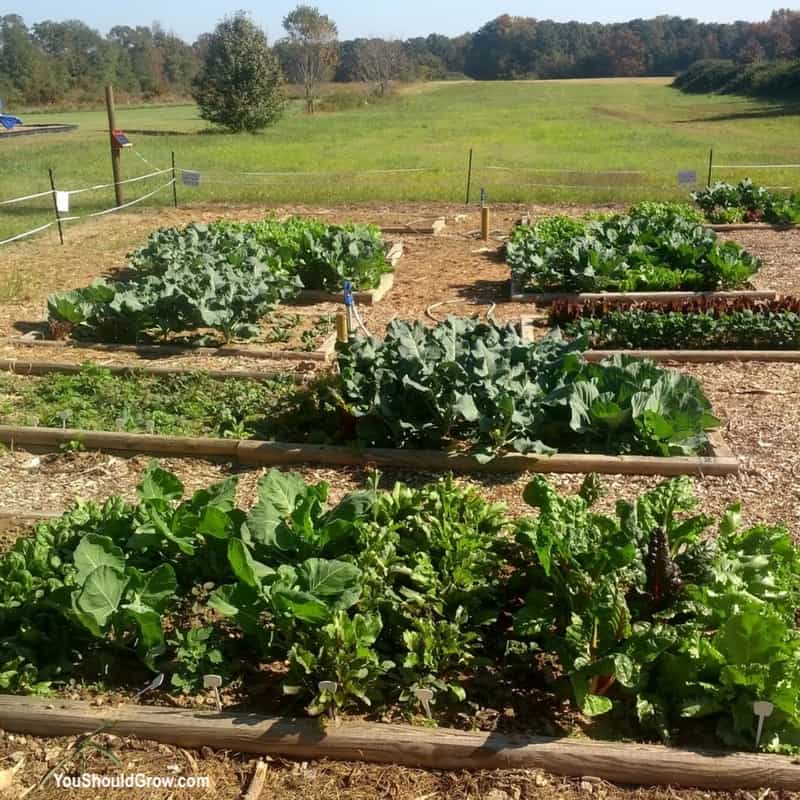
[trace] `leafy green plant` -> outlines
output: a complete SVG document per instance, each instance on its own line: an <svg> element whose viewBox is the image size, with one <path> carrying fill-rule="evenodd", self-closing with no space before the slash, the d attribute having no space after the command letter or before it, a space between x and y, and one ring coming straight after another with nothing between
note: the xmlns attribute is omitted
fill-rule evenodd
<svg viewBox="0 0 800 800"><path fill-rule="evenodd" d="M190 376L156 377L135 374L114 375L109 370L87 363L75 375L53 374L37 378L6 375L0 376L0 416L5 423L62 427L62 421L69 427L92 430L115 430L172 435L207 435L226 438L247 438L257 435L269 435L273 416L285 407L297 389L291 378L274 378L264 382L244 379L217 381L200 372Z"/></svg>
<svg viewBox="0 0 800 800"><path fill-rule="evenodd" d="M644 453L664 455L701 453L707 444L705 430L720 424L711 414L709 404L694 378L649 363L621 356L591 365L578 356L583 342L566 343L556 334L536 343L525 343L511 326L452 318L430 329L420 323L391 322L383 340L352 337L339 351L340 380L332 389L341 410L351 421L356 438L365 445L407 448L465 447L486 461L504 450L550 454L557 449L587 452Z"/></svg>
<svg viewBox="0 0 800 800"><path fill-rule="evenodd" d="M675 204L642 203L627 212L582 222L564 217L544 220L532 226L517 226L506 246L506 259L511 268L513 280L523 289L538 292L711 290L743 287L760 266L758 260L731 242L719 242L715 234L703 227L696 212L689 208Z"/></svg>
<svg viewBox="0 0 800 800"><path fill-rule="evenodd" d="M800 349L800 302L797 298L786 297L772 301L728 300L704 298L683 303L660 304L654 303L639 303L620 308L613 308L604 303L574 304L556 303L550 313L550 324L561 324L567 338L584 338L595 348L780 349Z"/></svg>
<svg viewBox="0 0 800 800"><path fill-rule="evenodd" d="M525 606L514 615L517 634L535 639L542 649L556 653L582 711L589 716L606 713L618 702L635 711L641 723L667 739L681 719L713 718L717 733L726 743L751 747L755 720L751 707L755 700L771 700L779 710L769 721L767 748L778 749L796 744L800 709L797 657L800 639L795 622L799 583L798 556L786 530L764 526L742 529L738 506L730 509L721 521L716 541L704 537L713 520L703 515L684 517L695 505L689 479L673 480L642 496L634 503L618 502L614 517L592 512L593 494L584 490L574 497L562 497L540 476L527 487L524 499L539 510L538 516L520 521L517 540L531 557L531 568L513 579L528 588Z"/></svg>
<svg viewBox="0 0 800 800"><path fill-rule="evenodd" d="M192 627L184 631L177 628L166 642L174 651L174 658L177 669L171 676L171 685L184 693L198 692L203 686L203 675L208 674L219 674L224 666L224 658L222 650L215 640L215 628L207 627Z"/></svg>
<svg viewBox="0 0 800 800"><path fill-rule="evenodd" d="M797 224L800 220L800 196L793 195L786 197L777 195L765 187L754 184L750 178L746 178L735 185L724 182L718 182L702 190L692 193L692 198L711 223L721 224L743 222L759 222L763 221L775 224Z"/></svg>

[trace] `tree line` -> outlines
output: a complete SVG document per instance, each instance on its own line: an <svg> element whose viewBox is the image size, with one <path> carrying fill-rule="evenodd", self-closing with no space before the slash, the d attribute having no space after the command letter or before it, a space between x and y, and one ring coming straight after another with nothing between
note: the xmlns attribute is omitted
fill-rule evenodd
<svg viewBox="0 0 800 800"><path fill-rule="evenodd" d="M367 81L380 94L395 80L431 80L465 77L481 80L531 78L557 78L673 75L700 60L724 60L740 66L800 57L800 11L775 10L767 21L722 24L665 16L616 24L558 22L506 15L495 18L475 32L452 37L436 34L399 41L371 38L340 41L335 22L314 8L301 5L284 20L284 33L270 48L284 76L308 88L309 78L342 82ZM191 44L158 26L115 26L105 36L81 21L44 21L28 26L20 15L0 16L0 95L11 103L43 105L71 102L97 102L104 84L112 81L123 96L146 99L189 96L206 60L213 34L204 34ZM307 108L313 111L314 97L306 95Z"/></svg>

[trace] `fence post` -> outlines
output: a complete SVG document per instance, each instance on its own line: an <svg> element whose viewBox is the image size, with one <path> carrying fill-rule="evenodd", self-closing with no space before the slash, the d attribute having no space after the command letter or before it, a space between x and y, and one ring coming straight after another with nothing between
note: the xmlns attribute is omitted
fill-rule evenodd
<svg viewBox="0 0 800 800"><path fill-rule="evenodd" d="M470 148L469 152L468 167L467 181L466 188L466 197L465 204L469 205L470 201L471 185L472 172L473 156L473 148Z"/></svg>
<svg viewBox="0 0 800 800"><path fill-rule="evenodd" d="M50 183L52 192L53 204L59 236L60 244L64 246L64 241L63 232L60 214L58 207L56 195L56 190L54 180L54 176L52 168L48 170Z"/></svg>
<svg viewBox="0 0 800 800"><path fill-rule="evenodd" d="M116 206L122 206L124 201L121 180L121 152L115 141L114 134L116 129L115 106L113 88L110 84L105 87L105 93L108 121L112 168L115 192Z"/></svg>
<svg viewBox="0 0 800 800"><path fill-rule="evenodd" d="M173 193L173 197L174 207L178 209L177 186L176 171L175 158L175 154L173 150L171 153L172 175L173 185L172 183Z"/></svg>
<svg viewBox="0 0 800 800"><path fill-rule="evenodd" d="M713 148L711 148L709 152L708 173L707 186L709 187L711 186L713 169Z"/></svg>

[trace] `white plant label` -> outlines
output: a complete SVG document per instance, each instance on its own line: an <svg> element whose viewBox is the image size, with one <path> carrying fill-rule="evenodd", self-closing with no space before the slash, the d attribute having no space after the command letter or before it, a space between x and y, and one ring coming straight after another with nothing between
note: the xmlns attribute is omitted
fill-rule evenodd
<svg viewBox="0 0 800 800"><path fill-rule="evenodd" d="M430 719L432 716L430 704L434 696L433 690L422 688L414 691L414 695L421 704L425 712L426 716Z"/></svg>
<svg viewBox="0 0 800 800"><path fill-rule="evenodd" d="M758 718L757 730L755 743L757 748L759 745L763 730L764 720L772 715L774 708L773 704L768 701L757 701L753 703L753 712Z"/></svg>
<svg viewBox="0 0 800 800"><path fill-rule="evenodd" d="M221 676L213 674L207 674L203 676L203 684L205 689L213 689L216 707L218 712L222 712L222 704L219 689L222 684L222 680Z"/></svg>
<svg viewBox="0 0 800 800"><path fill-rule="evenodd" d="M164 678L164 673L159 673L151 682L134 696L134 699L136 699L148 692L159 688L163 684Z"/></svg>
<svg viewBox="0 0 800 800"><path fill-rule="evenodd" d="M320 681L318 684L318 688L320 692L327 692L333 694L335 694L338 689L338 683L334 681Z"/></svg>

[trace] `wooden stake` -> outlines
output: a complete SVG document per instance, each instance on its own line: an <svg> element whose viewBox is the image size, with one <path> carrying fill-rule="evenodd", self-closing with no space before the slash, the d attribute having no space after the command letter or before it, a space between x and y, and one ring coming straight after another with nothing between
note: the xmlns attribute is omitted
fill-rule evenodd
<svg viewBox="0 0 800 800"><path fill-rule="evenodd" d="M56 192L54 180L53 170L49 168L49 178L52 192L54 211L56 219L60 242L61 246L64 244L64 240L61 219L56 196Z"/></svg>
<svg viewBox="0 0 800 800"><path fill-rule="evenodd" d="M265 783L267 772L267 764L263 759L259 759L256 765L248 787L246 791L242 796L242 800L258 800L261 796Z"/></svg>
<svg viewBox="0 0 800 800"><path fill-rule="evenodd" d="M109 138L111 153L112 171L115 191L116 205L120 207L123 203L123 192L121 182L121 149L115 144L114 133L116 129L115 108L113 86L109 84L105 89L105 95L107 110L109 133Z"/></svg>
<svg viewBox="0 0 800 800"><path fill-rule="evenodd" d="M190 748L209 747L240 752L280 755L300 759L325 758L395 764L440 770L539 769L562 775L578 777L588 775L623 784L688 786L718 790L769 788L790 792L800 790L800 766L788 757L715 750L693 750L656 746L441 729L418 728L405 725L354 722L323 728L317 720L271 718L238 712L208 712L148 706L95 707L84 701L2 695L0 699L0 718L5 731L43 737L73 736L92 732L105 725L114 735L136 737Z"/></svg>
<svg viewBox="0 0 800 800"><path fill-rule="evenodd" d="M489 224L490 220L489 207L484 205L481 209L481 239L484 241L488 241L489 237Z"/></svg>
<svg viewBox="0 0 800 800"><path fill-rule="evenodd" d="M468 164L468 168L466 190L466 195L465 204L469 205L470 200L471 188L472 171L473 157L473 148L470 148L469 153Z"/></svg>
<svg viewBox="0 0 800 800"><path fill-rule="evenodd" d="M713 164L713 148L711 148L709 152L708 171L707 186L710 187L712 182Z"/></svg>
<svg viewBox="0 0 800 800"><path fill-rule="evenodd" d="M349 338L349 332L347 318L343 311L337 314L336 320L337 340L342 343L346 343Z"/></svg>

